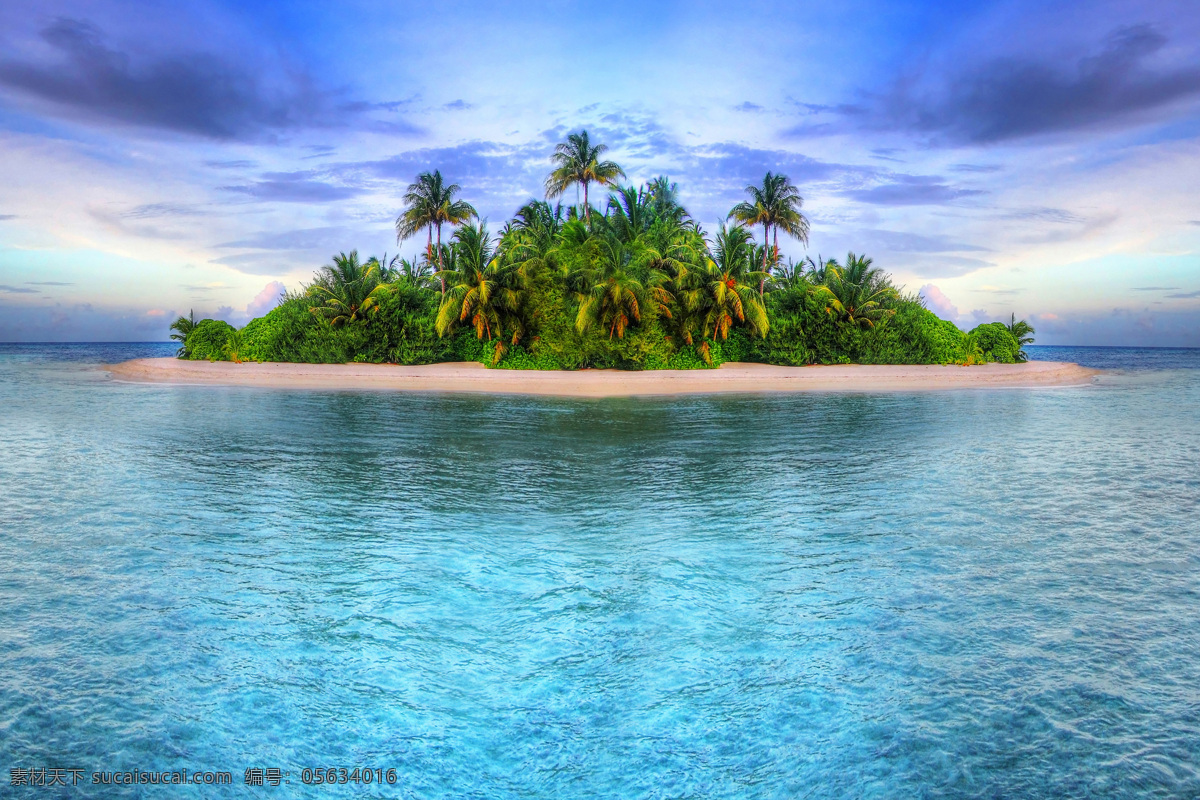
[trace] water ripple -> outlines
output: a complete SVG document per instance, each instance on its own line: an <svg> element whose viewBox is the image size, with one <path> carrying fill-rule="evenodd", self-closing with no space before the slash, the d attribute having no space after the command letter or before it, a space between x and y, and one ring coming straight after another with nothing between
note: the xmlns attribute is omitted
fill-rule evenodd
<svg viewBox="0 0 1200 800"><path fill-rule="evenodd" d="M0 349L0 520L0 616L0 761L11 766L232 770L232 791L129 789L124 797L241 796L246 766L289 768L293 784L271 796L305 796L301 768L347 764L398 769L395 790L344 786L335 796L472 797L1185 797L1200 794L1200 419L1200 375L1186 354L1097 387L1054 391L583 401L132 386L107 382L93 364L120 352ZM122 797L115 787L76 787L70 797Z"/></svg>

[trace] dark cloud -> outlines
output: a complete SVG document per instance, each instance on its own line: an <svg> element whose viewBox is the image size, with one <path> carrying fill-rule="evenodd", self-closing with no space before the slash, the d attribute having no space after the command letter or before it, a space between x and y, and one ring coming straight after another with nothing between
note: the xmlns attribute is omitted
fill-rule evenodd
<svg viewBox="0 0 1200 800"><path fill-rule="evenodd" d="M1068 67L1037 58L1005 57L963 70L938 87L910 77L901 80L871 108L847 113L869 128L884 123L888 128L901 127L961 142L992 143L1057 132L1122 125L1176 103L1200 97L1200 65L1191 62L1164 67L1148 63L1164 49L1168 39L1148 25L1119 28L1110 35L1098 53L1082 58Z"/></svg>
<svg viewBox="0 0 1200 800"><path fill-rule="evenodd" d="M442 107L443 109L452 111L463 110L468 110L474 107L473 105L461 99L446 103Z"/></svg>
<svg viewBox="0 0 1200 800"><path fill-rule="evenodd" d="M1188 292L1171 294L1165 296L1169 299L1193 299L1200 298L1200 290Z"/></svg>
<svg viewBox="0 0 1200 800"><path fill-rule="evenodd" d="M14 214L0 214L0 221L5 221L15 219L18 217Z"/></svg>
<svg viewBox="0 0 1200 800"><path fill-rule="evenodd" d="M949 167L950 171L966 173L992 173L1000 171L1004 168L997 165L981 165L965 163L960 163Z"/></svg>
<svg viewBox="0 0 1200 800"><path fill-rule="evenodd" d="M70 282L50 281L27 281L26 284L28 285L57 287L70 286L75 284Z"/></svg>
<svg viewBox="0 0 1200 800"><path fill-rule="evenodd" d="M60 17L41 31L41 37L56 56L51 59L6 57L0 60L0 87L52 104L71 113L95 119L180 132L219 140L258 139L278 131L349 123L347 115L331 113L337 103L336 92L320 88L312 76L294 69L275 69L212 54L181 52L163 56L149 56L110 48L100 30L88 21Z"/></svg>
<svg viewBox="0 0 1200 800"><path fill-rule="evenodd" d="M845 196L858 201L877 205L896 206L919 205L940 205L952 203L957 200L983 194L981 190L966 189L952 186L935 176L893 174L888 176L887 182L867 188L848 189L842 192Z"/></svg>
<svg viewBox="0 0 1200 800"><path fill-rule="evenodd" d="M240 193L261 201L276 202L321 203L348 199L361 193L359 189L346 185L331 183L325 180L318 180L315 173L306 171L287 173L263 173L262 179L249 184L221 186L217 188L232 192Z"/></svg>
<svg viewBox="0 0 1200 800"><path fill-rule="evenodd" d="M1145 287L1132 287L1133 291L1147 292L1170 291L1178 290L1182 287L1172 286L1168 287L1152 286Z"/></svg>
<svg viewBox="0 0 1200 800"><path fill-rule="evenodd" d="M38 294L37 290L0 284L0 293L17 294Z"/></svg>
<svg viewBox="0 0 1200 800"><path fill-rule="evenodd" d="M740 104L734 106L732 110L750 113L755 113L763 111L763 107L761 105L753 103L749 101L745 101Z"/></svg>

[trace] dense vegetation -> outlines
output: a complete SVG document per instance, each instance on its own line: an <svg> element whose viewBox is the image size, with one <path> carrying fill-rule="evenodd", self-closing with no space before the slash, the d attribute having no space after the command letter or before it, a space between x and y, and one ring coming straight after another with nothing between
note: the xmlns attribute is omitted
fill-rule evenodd
<svg viewBox="0 0 1200 800"><path fill-rule="evenodd" d="M926 309L919 297L905 294L865 256L784 264L779 255L779 232L806 242L809 228L799 193L785 176L768 173L712 236L706 234L678 201L677 186L663 176L641 187L621 186L623 172L585 132L571 135L553 154L554 169L546 181L547 198L557 198L576 185L583 191L581 207L530 201L494 235L438 171L421 174L404 195L405 209L396 222L399 241L427 231L426 249L418 259L359 258L357 251L339 254L300 291L285 296L274 310L237 330L223 321L180 317L172 327L182 358L243 361L435 363L445 361L478 361L503 368L574 369L599 366L626 369L703 368L729 361L753 361L786 365L821 363L950 364L1022 361L1033 330L1023 321L984 324L967 333ZM591 184L609 189L604 208L593 208L588 199ZM755 226L764 231L761 246L753 237Z"/></svg>

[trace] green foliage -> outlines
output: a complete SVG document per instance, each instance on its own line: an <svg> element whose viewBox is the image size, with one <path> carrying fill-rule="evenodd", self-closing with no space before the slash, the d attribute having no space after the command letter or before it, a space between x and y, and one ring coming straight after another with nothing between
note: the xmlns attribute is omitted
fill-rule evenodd
<svg viewBox="0 0 1200 800"><path fill-rule="evenodd" d="M228 323L221 320L205 319L197 323L188 334L184 343L188 359L218 361L227 359L224 348L230 336L235 333L235 329Z"/></svg>
<svg viewBox="0 0 1200 800"><path fill-rule="evenodd" d="M186 346L186 341L188 336L197 325L194 315L194 312L190 312L188 317L179 316L168 328L174 332L170 335L170 339L181 343L176 354L178 358L185 359L189 357L189 352Z"/></svg>
<svg viewBox="0 0 1200 800"><path fill-rule="evenodd" d="M466 360L506 369L704 369L734 360L786 365L862 363L879 364L958 364L1019 360L1033 330L1025 323L982 325L968 335L924 307L918 296L903 296L871 259L850 253L843 265L832 259L781 264L776 247L778 231L805 241L808 229L799 192L784 175L769 174L729 216L742 224L722 225L711 242L679 202L678 187L663 175L640 187L617 185L621 168L600 158L605 149L582 133L570 136L554 154L556 169L546 183L550 197L579 185L586 199L583 210L531 200L493 238L484 224L466 224L476 215L438 171L422 173L408 189L397 230L400 239L429 231L424 256L414 262L372 258L361 264L356 251L336 256L304 289L237 333L225 323L180 318L172 327L192 358L323 363L394 362L407 365ZM586 201L589 183L611 187L606 209L591 209ZM768 235L759 246L746 225L759 225ZM452 235L442 243L444 225L452 226Z"/></svg>
<svg viewBox="0 0 1200 800"><path fill-rule="evenodd" d="M451 359L450 343L438 340L434 327L437 293L401 281L386 285L386 291L379 293L376 312L362 322L334 327L330 322L315 316L309 311L310 301L306 295L292 296L263 317L251 321L242 331L242 358L247 360L313 363L386 362L405 364L434 363Z"/></svg>
<svg viewBox="0 0 1200 800"><path fill-rule="evenodd" d="M1018 349L1016 357L1018 362L1024 362L1028 360L1028 356L1026 352L1023 348L1027 345L1033 343L1035 330L1027 321L1023 320L1018 321L1013 314L1007 327L1010 333L1012 334L1018 345Z"/></svg>
<svg viewBox="0 0 1200 800"><path fill-rule="evenodd" d="M1017 363L1022 348L1005 323L996 322L979 325L968 334L972 341L977 344L985 361L1001 363Z"/></svg>

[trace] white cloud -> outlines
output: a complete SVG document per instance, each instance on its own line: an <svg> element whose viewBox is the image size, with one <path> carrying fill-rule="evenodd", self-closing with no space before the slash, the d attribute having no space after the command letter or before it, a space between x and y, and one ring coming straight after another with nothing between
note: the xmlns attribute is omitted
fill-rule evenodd
<svg viewBox="0 0 1200 800"><path fill-rule="evenodd" d="M938 286L930 283L920 287L919 294L925 301L927 307L940 317L957 322L959 313L957 308Z"/></svg>
<svg viewBox="0 0 1200 800"><path fill-rule="evenodd" d="M264 315L276 306L280 298L287 289L281 281L270 281L250 302L246 308L246 316L251 319Z"/></svg>

